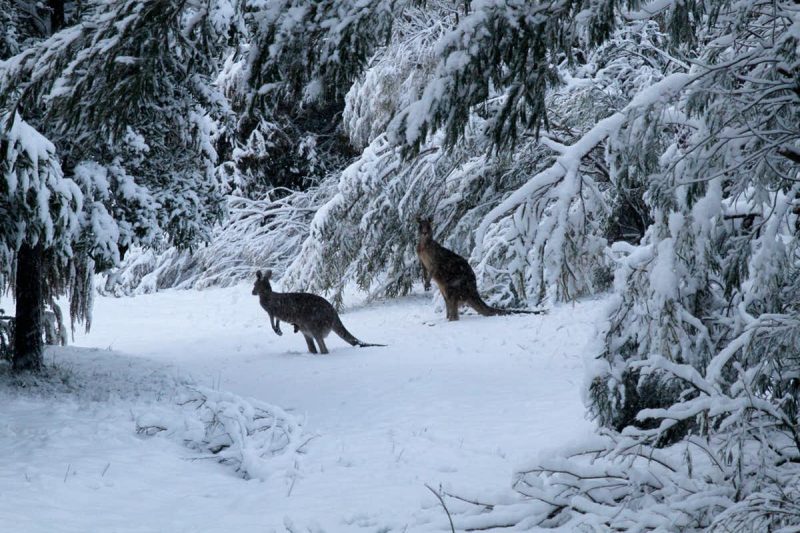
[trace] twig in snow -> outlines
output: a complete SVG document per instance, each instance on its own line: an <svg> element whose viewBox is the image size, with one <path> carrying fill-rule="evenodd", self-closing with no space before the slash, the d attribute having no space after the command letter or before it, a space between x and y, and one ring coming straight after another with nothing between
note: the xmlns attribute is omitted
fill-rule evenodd
<svg viewBox="0 0 800 533"><path fill-rule="evenodd" d="M294 485L295 485L297 477L296 473L291 476L291 483L287 493L287 497L290 497L292 493ZM295 470L297 470L298 466L296 461L295 464Z"/></svg>
<svg viewBox="0 0 800 533"><path fill-rule="evenodd" d="M314 439L318 437L320 435L313 435L309 437L303 442L303 443L298 446L295 450L296 453L304 454L305 452L304 448Z"/></svg>
<svg viewBox="0 0 800 533"><path fill-rule="evenodd" d="M435 490L429 485L425 484L426 487L436 496L444 510L447 515L450 524L451 532L455 533L454 523L453 523L451 515L445 503L441 494Z"/></svg>
<svg viewBox="0 0 800 533"><path fill-rule="evenodd" d="M494 509L494 505L474 500L469 499L455 494L447 492L443 492L444 495L454 499L456 499L475 506L483 507L489 511Z"/></svg>

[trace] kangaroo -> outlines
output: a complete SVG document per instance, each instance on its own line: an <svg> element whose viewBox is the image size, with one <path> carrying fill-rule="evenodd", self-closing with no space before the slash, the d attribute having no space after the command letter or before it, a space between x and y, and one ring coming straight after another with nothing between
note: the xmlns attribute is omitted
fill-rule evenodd
<svg viewBox="0 0 800 533"><path fill-rule="evenodd" d="M459 306L463 303L471 307L480 314L484 316L506 315L519 313L542 314L542 310L506 310L492 307L484 302L478 292L476 277L467 260L450 250L442 246L433 239L432 217L417 217L419 228L419 239L417 250L421 265L425 290L429 290L431 279L437 284L445 301L447 319L451 321L459 320Z"/></svg>
<svg viewBox="0 0 800 533"><path fill-rule="evenodd" d="M281 320L293 325L295 333L299 331L304 335L310 353L318 353L314 341L319 347L319 351L323 354L329 353L324 341L325 337L332 331L344 340L353 346L365 347L376 346L386 346L381 344L371 344L361 341L352 335L343 325L335 309L325 298L309 293L281 293L273 291L269 280L272 274L271 270L267 270L263 275L261 271L256 272L256 280L252 291L252 295L258 295L261 307L268 313L271 326L276 334L283 335L279 325Z"/></svg>

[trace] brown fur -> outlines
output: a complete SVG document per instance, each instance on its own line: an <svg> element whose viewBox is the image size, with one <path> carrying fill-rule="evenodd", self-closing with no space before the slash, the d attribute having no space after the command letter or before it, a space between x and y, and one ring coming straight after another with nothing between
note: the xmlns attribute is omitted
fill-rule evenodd
<svg viewBox="0 0 800 533"><path fill-rule="evenodd" d="M258 270L252 294L259 296L260 305L268 313L271 325L276 334L281 335L280 320L292 324L295 332L301 332L304 336L310 353L318 353L314 341L319 347L319 351L323 354L329 353L323 339L332 331L351 345L363 347L385 345L365 343L354 337L343 325L336 310L328 301L321 297L310 293L279 293L272 290L269 280L272 272L268 270L263 274Z"/></svg>
<svg viewBox="0 0 800 533"><path fill-rule="evenodd" d="M445 301L447 320L459 320L459 305L465 304L471 307L480 314L484 316L505 315L516 313L536 313L540 311L505 310L489 306L482 299L478 292L476 277L473 270L465 258L442 246L432 238L432 217L423 218L418 217L419 239L417 251L421 263L426 291L429 287L431 278L437 285Z"/></svg>

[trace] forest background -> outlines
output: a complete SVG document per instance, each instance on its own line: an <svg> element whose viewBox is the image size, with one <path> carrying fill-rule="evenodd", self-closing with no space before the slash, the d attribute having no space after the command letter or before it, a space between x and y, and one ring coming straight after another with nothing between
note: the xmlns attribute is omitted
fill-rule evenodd
<svg viewBox="0 0 800 533"><path fill-rule="evenodd" d="M134 294L170 287L197 288L238 283L268 265L286 288L324 293L339 305L345 287L354 285L376 297L404 295L420 277L415 255L415 216L432 215L438 241L471 260L484 296L498 306L540 306L610 291L614 296L594 349L586 387L587 408L599 427L597 439L519 474L518 487L534 504L525 515L541 526L577 522L621 529L631 526L775 529L800 522L800 358L800 59L800 8L795 2L774 0L638 0L468 1L135 0L96 2L0 0L0 284L17 295L16 369L40 368L45 305L64 329L57 298L68 296L72 321L89 324L95 283L104 294ZM644 525L636 512L649 509Z"/></svg>

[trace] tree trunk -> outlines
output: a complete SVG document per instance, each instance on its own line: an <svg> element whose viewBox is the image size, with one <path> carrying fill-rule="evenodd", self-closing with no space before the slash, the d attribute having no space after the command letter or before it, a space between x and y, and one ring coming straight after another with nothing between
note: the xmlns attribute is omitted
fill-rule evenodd
<svg viewBox="0 0 800 533"><path fill-rule="evenodd" d="M50 30L51 34L55 33L64 27L65 23L65 17L64 0L48 0L48 6L50 10Z"/></svg>
<svg viewBox="0 0 800 533"><path fill-rule="evenodd" d="M42 327L43 303L42 295L43 251L40 244L32 247L27 244L23 244L18 253L17 260L16 283L15 291L16 301L16 310L15 333L13 369L18 370L39 370L43 364L43 350Z"/></svg>

